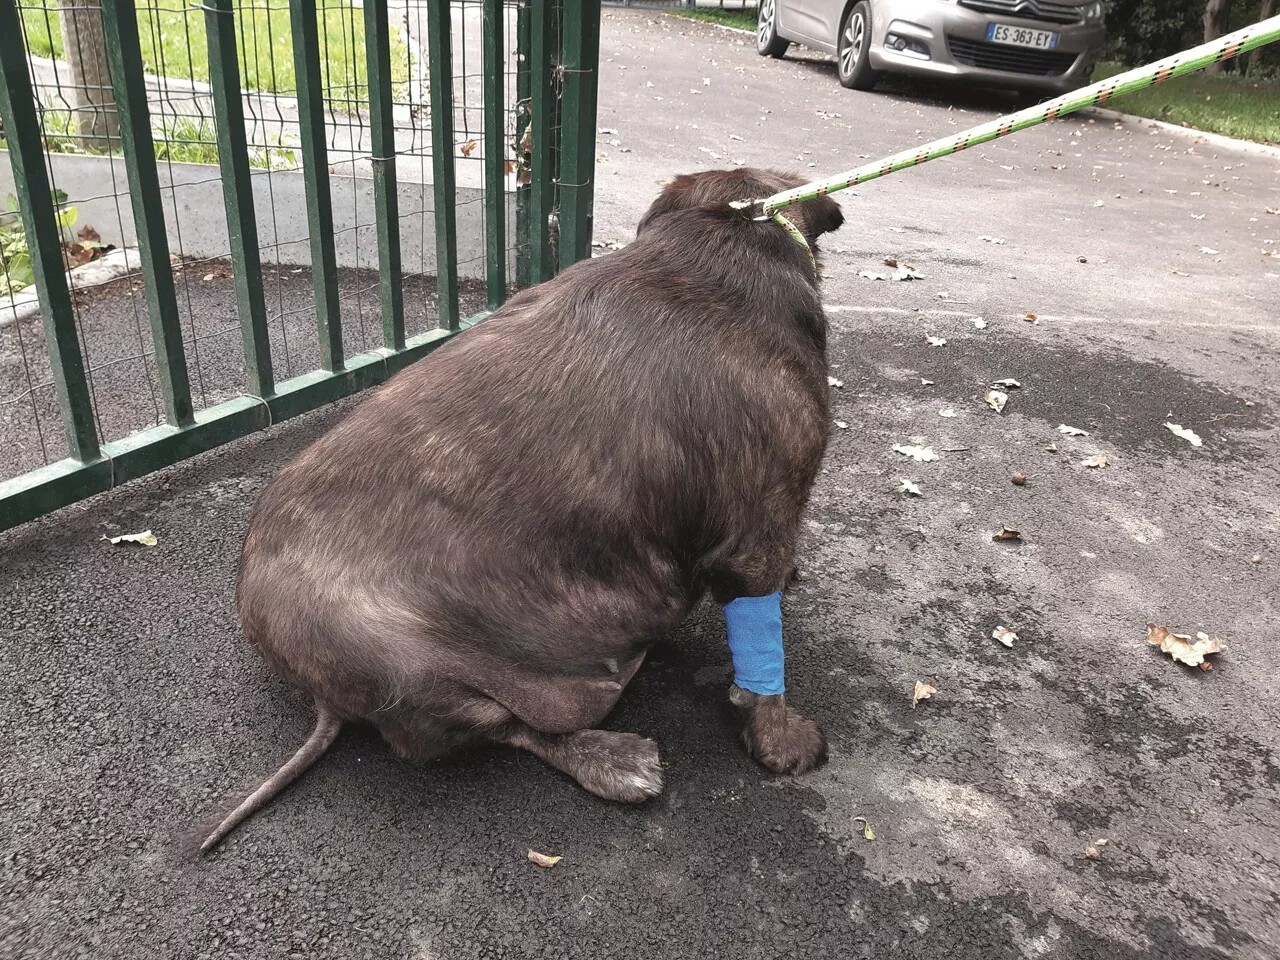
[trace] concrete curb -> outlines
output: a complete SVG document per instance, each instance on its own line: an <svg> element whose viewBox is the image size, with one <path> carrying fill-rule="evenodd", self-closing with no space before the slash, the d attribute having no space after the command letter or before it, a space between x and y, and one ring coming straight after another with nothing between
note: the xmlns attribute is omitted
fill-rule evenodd
<svg viewBox="0 0 1280 960"><path fill-rule="evenodd" d="M1147 126L1169 134L1191 139L1218 148L1265 156L1280 160L1280 146L1276 146L1237 139L1196 129L1098 107L1090 107L1080 111L1080 115L1092 116L1098 119Z"/></svg>
<svg viewBox="0 0 1280 960"><path fill-rule="evenodd" d="M72 269L66 274L69 287L74 291L80 291L116 279L138 269L140 265L140 258L135 248L114 249L103 257ZM39 314L40 305L36 288L32 285L12 294L0 308L0 329Z"/></svg>

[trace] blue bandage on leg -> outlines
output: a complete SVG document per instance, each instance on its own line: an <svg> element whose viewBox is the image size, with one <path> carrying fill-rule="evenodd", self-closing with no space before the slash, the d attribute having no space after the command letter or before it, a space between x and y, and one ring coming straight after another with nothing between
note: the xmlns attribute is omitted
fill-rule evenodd
<svg viewBox="0 0 1280 960"><path fill-rule="evenodd" d="M784 693L784 657L781 612L781 591L766 596L739 598L723 606L737 687L759 695L771 696Z"/></svg>

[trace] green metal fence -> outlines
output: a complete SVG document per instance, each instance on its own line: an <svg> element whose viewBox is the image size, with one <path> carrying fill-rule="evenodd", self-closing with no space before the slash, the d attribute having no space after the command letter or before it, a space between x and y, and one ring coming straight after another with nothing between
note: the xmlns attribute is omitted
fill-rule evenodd
<svg viewBox="0 0 1280 960"><path fill-rule="evenodd" d="M173 0L0 0L0 115L11 174L11 208L0 220L0 530L381 382L501 305L513 287L537 283L591 252L599 0Z"/></svg>

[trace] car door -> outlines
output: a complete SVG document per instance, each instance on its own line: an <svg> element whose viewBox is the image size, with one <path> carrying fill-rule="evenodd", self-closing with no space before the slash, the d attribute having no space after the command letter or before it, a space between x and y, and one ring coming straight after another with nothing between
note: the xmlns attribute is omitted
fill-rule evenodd
<svg viewBox="0 0 1280 960"><path fill-rule="evenodd" d="M780 32L787 37L817 48L831 51L836 32L835 28L825 30L825 23L830 17L829 8L838 4L839 0L777 0L777 13Z"/></svg>

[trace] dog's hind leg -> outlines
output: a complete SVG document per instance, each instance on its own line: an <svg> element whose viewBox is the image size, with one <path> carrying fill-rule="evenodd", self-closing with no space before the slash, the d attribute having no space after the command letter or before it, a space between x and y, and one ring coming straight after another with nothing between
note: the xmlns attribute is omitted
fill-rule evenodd
<svg viewBox="0 0 1280 960"><path fill-rule="evenodd" d="M653 741L634 734L591 729L565 734L548 734L540 732L519 721L514 720L488 733L490 739L531 752L550 765L572 777L586 790L602 798L623 803L640 803L659 795L663 788L662 769L657 747Z"/></svg>

